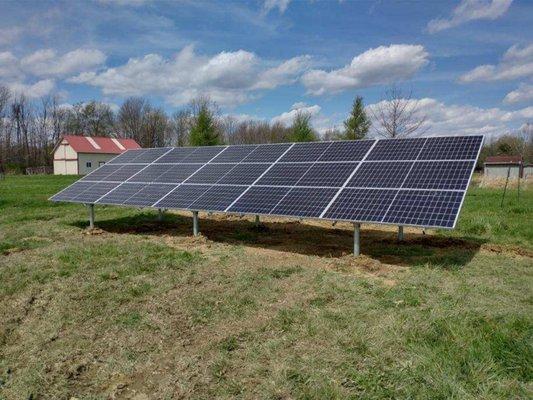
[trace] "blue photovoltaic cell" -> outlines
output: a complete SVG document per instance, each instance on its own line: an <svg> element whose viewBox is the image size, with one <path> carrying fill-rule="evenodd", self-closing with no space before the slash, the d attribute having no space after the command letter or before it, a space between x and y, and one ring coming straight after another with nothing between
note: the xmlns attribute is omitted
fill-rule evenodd
<svg viewBox="0 0 533 400"><path fill-rule="evenodd" d="M202 168L200 169L193 175L187 180L187 183L212 184L216 183L233 168L235 167L235 164L207 164Z"/></svg>
<svg viewBox="0 0 533 400"><path fill-rule="evenodd" d="M437 137L428 139L428 140L418 158L420 160L472 160L477 159L478 154L482 141L483 136L465 136L463 137Z"/></svg>
<svg viewBox="0 0 533 400"><path fill-rule="evenodd" d="M154 148L150 149L147 149L142 152L138 157L135 158L130 162L135 163L151 163L155 161L170 150L172 150L169 148Z"/></svg>
<svg viewBox="0 0 533 400"><path fill-rule="evenodd" d="M128 180L144 168L146 167L146 165L132 164L129 165L125 164L121 168L102 179L102 180L107 181L113 181L120 182Z"/></svg>
<svg viewBox="0 0 533 400"><path fill-rule="evenodd" d="M310 168L296 184L296 186L307 186L330 187L341 187L356 167L358 163L316 163Z"/></svg>
<svg viewBox="0 0 533 400"><path fill-rule="evenodd" d="M265 145L260 145L252 152L247 156L246 156L242 162L248 163L253 162L265 162L272 163L276 161L290 146L290 144L267 144Z"/></svg>
<svg viewBox="0 0 533 400"><path fill-rule="evenodd" d="M117 187L120 183L101 182L97 182L89 188L73 199L72 201L76 202L87 203L93 203L110 191Z"/></svg>
<svg viewBox="0 0 533 400"><path fill-rule="evenodd" d="M403 139L379 140L372 150L370 152L366 159L371 161L378 160L382 160L386 161L391 160L416 160L427 138L417 138L415 139Z"/></svg>
<svg viewBox="0 0 533 400"><path fill-rule="evenodd" d="M210 188L213 186L209 185L192 185L182 184L168 194L163 198L156 204L153 206L160 208L165 208L188 209L190 205Z"/></svg>
<svg viewBox="0 0 533 400"><path fill-rule="evenodd" d="M109 161L109 164L122 163L130 163L141 154L146 150L140 149L137 150L129 150L121 154Z"/></svg>
<svg viewBox="0 0 533 400"><path fill-rule="evenodd" d="M162 184L151 184L145 186L139 191L125 201L124 204L130 205L143 206L151 206L155 203L161 198L167 194L176 187L176 185Z"/></svg>
<svg viewBox="0 0 533 400"><path fill-rule="evenodd" d="M312 143L297 143L278 161L283 162L310 162L318 160L321 157L331 144L330 142L314 142Z"/></svg>
<svg viewBox="0 0 533 400"><path fill-rule="evenodd" d="M336 193L338 189L300 188L292 188L289 192L271 212L274 215L288 215L304 217L319 217L325 208Z"/></svg>
<svg viewBox="0 0 533 400"><path fill-rule="evenodd" d="M148 166L131 178L128 182L153 182L157 181L157 178L166 172L168 172L172 167L172 165L166 164L153 164Z"/></svg>
<svg viewBox="0 0 533 400"><path fill-rule="evenodd" d="M373 140L359 140L361 141L343 142L345 141L333 142L331 145L317 161L361 161L375 141Z"/></svg>
<svg viewBox="0 0 533 400"><path fill-rule="evenodd" d="M363 162L347 184L346 187L379 188L400 188L414 162L396 162Z"/></svg>
<svg viewBox="0 0 533 400"><path fill-rule="evenodd" d="M170 165L170 169L165 172L156 178L155 182L162 183L180 183L184 181L188 178L200 168L204 165L202 164L176 164L174 165Z"/></svg>
<svg viewBox="0 0 533 400"><path fill-rule="evenodd" d="M144 184L134 183L123 183L113 190L108 193L103 197L95 203L104 204L124 204L125 201L138 192L145 186Z"/></svg>
<svg viewBox="0 0 533 400"><path fill-rule="evenodd" d="M344 188L323 217L328 219L367 222L381 222L396 195L399 190L377 189L358 189Z"/></svg>
<svg viewBox="0 0 533 400"><path fill-rule="evenodd" d="M247 187L239 186L231 186L213 186L195 201L191 204L189 208L194 210L217 211L223 211L245 191Z"/></svg>
<svg viewBox="0 0 533 400"><path fill-rule="evenodd" d="M455 219L460 207L463 195L463 192L455 191L428 191L406 190L400 190L400 191L382 222L403 225L415 225L429 227L445 227L449 228L453 227Z"/></svg>
<svg viewBox="0 0 533 400"><path fill-rule="evenodd" d="M257 185L272 186L293 186L299 181L312 165L312 163L276 163L258 180Z"/></svg>
<svg viewBox="0 0 533 400"><path fill-rule="evenodd" d="M81 181L100 181L104 179L108 176L120 169L122 168L122 165L118 165L104 164L104 165L95 170L81 179Z"/></svg>
<svg viewBox="0 0 533 400"><path fill-rule="evenodd" d="M436 161L420 161L414 163L413 167L402 187L402 188L423 189L463 190L467 187L475 161L450 161L446 162Z"/></svg>
<svg viewBox="0 0 533 400"><path fill-rule="evenodd" d="M173 149L168 153L167 153L157 160L156 163L160 164L161 163L177 163L181 162L188 156L193 153L197 149L194 147L178 147Z"/></svg>
<svg viewBox="0 0 533 400"><path fill-rule="evenodd" d="M195 151L182 160L180 162L187 163L206 163L222 152L226 148L219 146L208 146L204 147L197 147Z"/></svg>
<svg viewBox="0 0 533 400"><path fill-rule="evenodd" d="M269 214L272 210L291 189L287 187L271 187L253 186L236 201L228 211L230 212L245 213Z"/></svg>
<svg viewBox="0 0 533 400"><path fill-rule="evenodd" d="M238 164L225 175L222 179L216 183L220 184L250 185L261 176L271 164L265 164L267 163L260 164L255 163L251 164Z"/></svg>
<svg viewBox="0 0 533 400"><path fill-rule="evenodd" d="M88 182L80 180L58 193L51 197L50 200L55 201L71 201L80 194L87 189L94 185L94 182Z"/></svg>
<svg viewBox="0 0 533 400"><path fill-rule="evenodd" d="M236 163L241 161L253 151L258 147L254 145L246 145L244 146L229 146L225 151L221 153L210 162L214 163Z"/></svg>

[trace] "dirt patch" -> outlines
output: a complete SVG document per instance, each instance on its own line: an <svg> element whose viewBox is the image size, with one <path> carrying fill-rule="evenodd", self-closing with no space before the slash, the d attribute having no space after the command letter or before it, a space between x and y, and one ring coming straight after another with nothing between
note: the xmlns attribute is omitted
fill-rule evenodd
<svg viewBox="0 0 533 400"><path fill-rule="evenodd" d="M523 257L533 258L533 251L523 248L517 246L509 245L503 245L487 243L481 246L481 249L492 253L505 254L517 255Z"/></svg>

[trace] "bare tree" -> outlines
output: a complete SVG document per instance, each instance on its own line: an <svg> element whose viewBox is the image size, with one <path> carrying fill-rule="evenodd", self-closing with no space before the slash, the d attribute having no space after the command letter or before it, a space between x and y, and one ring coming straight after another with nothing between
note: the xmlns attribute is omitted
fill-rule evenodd
<svg viewBox="0 0 533 400"><path fill-rule="evenodd" d="M379 136L390 138L402 138L412 136L420 135L427 131L428 127L423 126L427 120L427 116L421 113L418 100L412 98L412 91L405 93L396 86L392 86L386 93L384 99L378 103L368 108L374 121L374 128Z"/></svg>
<svg viewBox="0 0 533 400"><path fill-rule="evenodd" d="M169 124L169 131L168 129L169 136L167 141L167 145L179 146L179 147L188 145L189 140L189 136L190 130L192 123L192 118L190 112L187 110L179 110L174 113Z"/></svg>
<svg viewBox="0 0 533 400"><path fill-rule="evenodd" d="M126 138L131 138L140 143L142 141L144 120L146 112L152 107L146 99L139 97L131 97L126 99L119 109L117 117L117 125L119 136Z"/></svg>

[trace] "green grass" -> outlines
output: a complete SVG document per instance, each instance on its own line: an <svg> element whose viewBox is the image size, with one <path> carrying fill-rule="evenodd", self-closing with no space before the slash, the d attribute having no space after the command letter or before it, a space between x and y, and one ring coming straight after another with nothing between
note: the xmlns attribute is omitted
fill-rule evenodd
<svg viewBox="0 0 533 400"><path fill-rule="evenodd" d="M406 243L397 244L393 232L362 226L362 248L365 256L355 261L349 256L352 232L349 225L332 227L285 222L269 223L259 232L250 220L200 220L204 239L190 238L191 220L184 215L168 214L163 222L157 222L155 212L115 207L96 207L97 232L87 233L86 210L80 205L50 203L46 198L76 179L72 177L8 177L0 183L0 399L87 399L132 398L142 392L149 398L336 399L488 399L531 398L533 394L533 261L533 191L524 191L518 204L515 193L510 193L502 210L499 190L470 188L456 231L406 232Z"/></svg>

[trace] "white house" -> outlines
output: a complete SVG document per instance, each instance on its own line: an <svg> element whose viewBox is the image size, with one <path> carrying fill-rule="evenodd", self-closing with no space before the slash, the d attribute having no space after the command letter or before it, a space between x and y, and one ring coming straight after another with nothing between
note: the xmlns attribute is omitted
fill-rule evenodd
<svg viewBox="0 0 533 400"><path fill-rule="evenodd" d="M119 154L127 150L141 148L134 139L120 139L101 137L94 137L66 135L58 142L53 151L54 157L53 163L54 169L54 174L61 175L84 175L94 170Z"/></svg>

